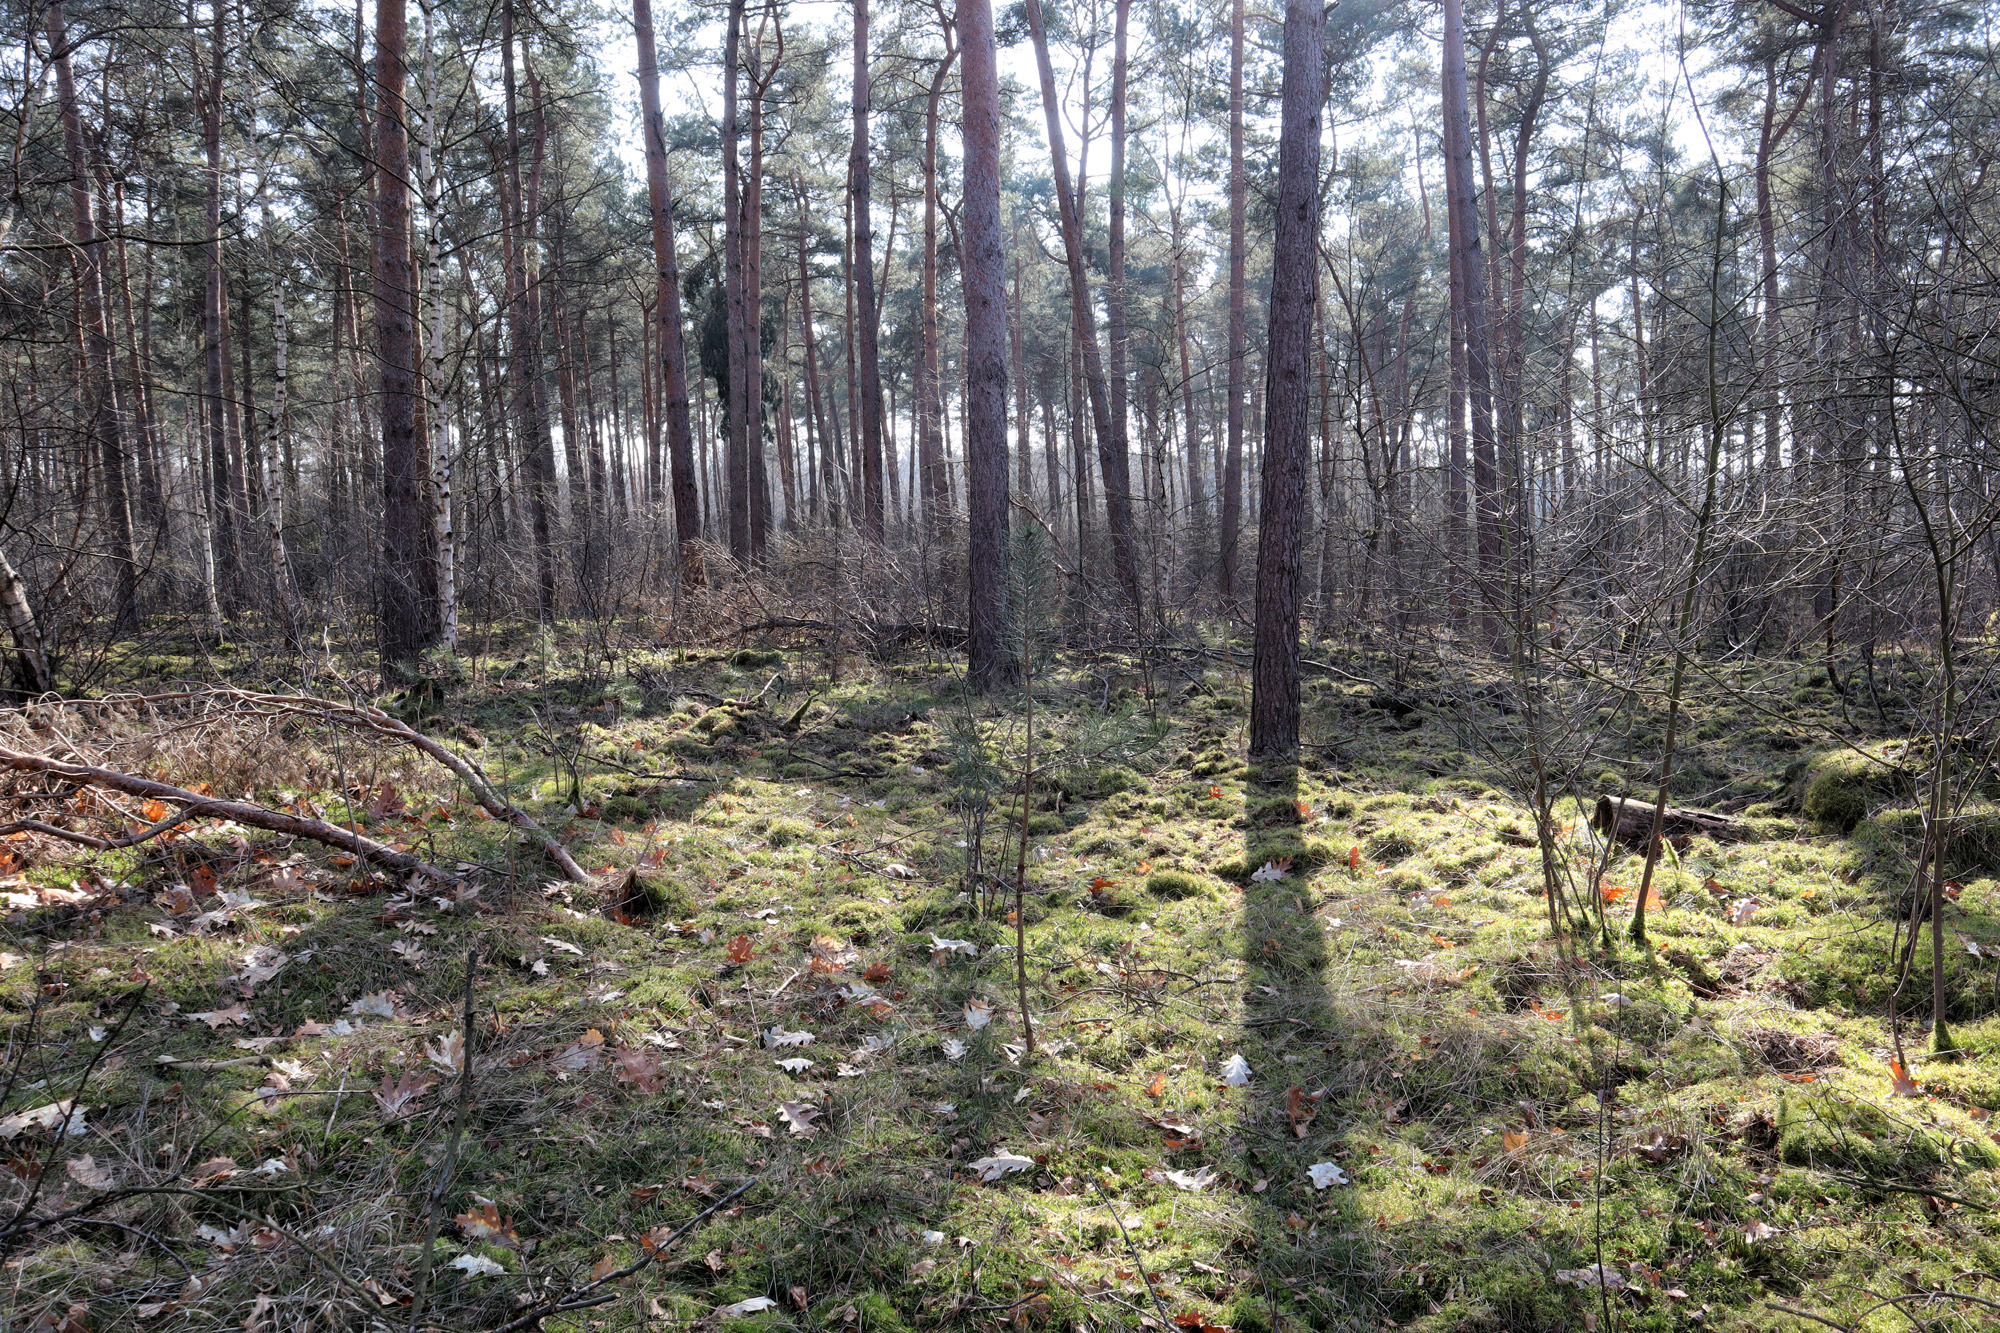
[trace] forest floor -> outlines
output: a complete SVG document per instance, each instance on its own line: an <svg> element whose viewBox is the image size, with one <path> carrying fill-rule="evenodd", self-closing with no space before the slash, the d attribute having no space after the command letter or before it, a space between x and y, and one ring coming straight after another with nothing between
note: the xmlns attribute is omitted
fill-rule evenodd
<svg viewBox="0 0 2000 1333"><path fill-rule="evenodd" d="M1946 932L1959 1061L1935 1059L1906 1019L1902 1071L1887 1014L1898 913L1908 911L1915 817L1830 734L1864 738L1892 773L1899 750L1802 662L1763 662L1700 678L1675 800L1742 812L1750 840L1681 845L1660 864L1648 944L1624 938L1641 858L1600 843L1574 799L1560 801L1557 870L1589 920L1559 949L1522 779L1518 714L1489 686L1355 649L1309 682L1306 763L1268 776L1242 763L1248 678L1218 652L1155 663L1063 656L1037 681L1038 764L1025 862L1027 1030L1020 1015L1013 894L1023 711L968 698L948 663L827 658L806 647L567 654L481 656L440 695L394 696L562 835L595 884L570 885L423 760L296 717L174 729L134 709L108 711L103 744L149 732L148 772L303 810L411 847L464 879L408 889L315 845L207 824L119 853L15 836L0 941L3 1325L47 1329L504 1328L543 1313L551 1330L728 1324L883 1333L922 1329L1449 1330L1991 1327L2000 1308L2000 1158L1986 1110L2000 1105L2000 839L1962 838ZM1596 744L1574 791L1648 790L1663 719L1654 690L1583 701L1566 735ZM211 665L158 658L133 684L183 679ZM1928 1014L1928 953L1900 1007Z"/></svg>

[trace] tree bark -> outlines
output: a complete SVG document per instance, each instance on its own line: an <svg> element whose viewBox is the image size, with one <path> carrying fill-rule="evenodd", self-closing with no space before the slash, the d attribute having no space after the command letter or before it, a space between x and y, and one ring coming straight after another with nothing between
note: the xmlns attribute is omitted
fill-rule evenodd
<svg viewBox="0 0 2000 1333"><path fill-rule="evenodd" d="M539 165L524 181L514 54L515 25L513 0L502 0L503 91L506 125L506 185L502 206L510 216L509 334L514 392L514 417L526 484L535 567L538 617L544 625L553 622L557 612L557 577L552 516L555 473L543 357L539 270L533 254L539 197ZM540 138L541 108L537 89L535 113Z"/></svg>
<svg viewBox="0 0 2000 1333"><path fill-rule="evenodd" d="M1244 0L1232 0L1229 102L1229 214L1226 448L1220 485L1218 591L1225 606L1235 602L1243 491L1245 360L1247 343L1246 314L1246 205L1247 183L1244 153L1244 86L1245 30Z"/></svg>
<svg viewBox="0 0 2000 1333"><path fill-rule="evenodd" d="M962 282L966 307L966 376L964 427L969 518L969 565L968 670L975 687L984 689L1015 677L1005 642L1008 567L1007 326L1004 295L1006 270L1000 211L1000 106L996 46L989 0L958 0L958 18L962 56L963 229Z"/></svg>
<svg viewBox="0 0 2000 1333"><path fill-rule="evenodd" d="M860 456L863 522L867 535L880 542L885 531L884 482L883 398L878 356L879 314L872 255L870 113L872 96L868 47L869 27L868 0L853 0L854 58L852 111L853 127L848 181L852 212L853 235L850 273L855 286L859 390L858 411L854 443Z"/></svg>
<svg viewBox="0 0 2000 1333"><path fill-rule="evenodd" d="M1116 444L1105 374L1090 303L1078 195L1074 189L1059 115L1055 79L1044 25L1038 0L1026 0L1025 7L1036 56L1070 287L1072 335L1079 350L1105 490L1105 512L1113 546L1114 568L1137 633L1143 624L1143 606L1133 534L1129 457ZM1079 495L1079 528L1083 525L1082 501Z"/></svg>
<svg viewBox="0 0 2000 1333"><path fill-rule="evenodd" d="M1485 317L1486 268L1472 174L1472 135L1468 113L1462 0L1444 0L1442 94L1446 160L1447 207L1452 211L1452 246L1471 411L1477 574L1483 602L1482 635L1491 644L1499 635L1497 578L1501 559L1498 458L1494 430L1490 363Z"/></svg>
<svg viewBox="0 0 2000 1333"><path fill-rule="evenodd" d="M1259 533L1249 752L1254 760L1280 763L1298 753L1300 714L1300 575L1311 427L1308 381L1319 233L1319 174L1321 119L1325 93L1324 47L1325 19L1319 0L1287 0L1284 27L1284 67L1272 279L1266 358L1266 402Z"/></svg>
<svg viewBox="0 0 2000 1333"><path fill-rule="evenodd" d="M384 665L412 669L426 646L426 605L432 601L425 543L426 514L422 491L424 469L416 419L416 353L406 102L407 13L404 0L378 0L376 19L376 148L379 178L372 268L383 470L381 649Z"/></svg>
<svg viewBox="0 0 2000 1333"><path fill-rule="evenodd" d="M227 610L234 610L240 598L243 581L239 537L234 515L224 375L227 358L226 335L226 284L222 253L222 192L221 105L226 52L226 7L221 0L212 0L210 63L201 100L204 123L206 227L205 236L206 280L204 318L205 398L212 540L219 600Z"/></svg>
<svg viewBox="0 0 2000 1333"><path fill-rule="evenodd" d="M700 513L694 473L694 458L678 270L658 80L658 58L649 0L633 0L637 40L642 113L645 121L648 198L656 275L655 333L679 562L680 583L684 592L701 587L706 581L700 558Z"/></svg>
<svg viewBox="0 0 2000 1333"><path fill-rule="evenodd" d="M58 101L69 174L68 190L72 211L77 258L78 304L84 334L86 395L82 406L102 477L102 503L107 526L114 585L113 628L122 635L136 628L138 559L127 477L124 423L117 395L116 356L109 325L109 275L107 247L97 226L92 173L69 55L63 4L59 0L48 9L46 25L55 65Z"/></svg>

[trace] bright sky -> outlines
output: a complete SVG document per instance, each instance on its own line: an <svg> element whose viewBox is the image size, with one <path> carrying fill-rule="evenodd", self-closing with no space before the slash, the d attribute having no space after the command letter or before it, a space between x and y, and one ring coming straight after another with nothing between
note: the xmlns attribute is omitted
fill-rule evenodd
<svg viewBox="0 0 2000 1333"><path fill-rule="evenodd" d="M1698 125L1687 113L1687 89L1679 84L1675 51L1681 10L1675 0L1639 0L1611 24L1604 54L1608 59L1629 59L1652 83L1671 87L1668 107L1678 148L1696 160L1708 156ZM626 108L627 131L614 147L635 178L643 178L642 146L638 126L636 47L627 22L607 22L600 32L599 59ZM662 87L669 108L719 115L722 29L719 21L702 30L702 44L714 50L716 58L680 74ZM806 28L829 33L844 47L852 22L850 0L792 0L786 11L793 31ZM1001 77L1018 85L1031 100L1019 109L1039 129L1042 121L1032 48L1026 41L1000 52ZM1374 127L1407 134L1412 109L1387 95L1381 96L1382 122ZM1047 159L1044 137L1040 133L1013 148L1017 162L1026 165ZM1706 103L1710 94L1700 51L1689 57L1696 87ZM844 105L849 59L843 56L834 62L838 100ZM1075 154L1079 106L1067 106L1069 149ZM1728 142L1725 134L1716 145L1726 161L1740 159L1742 145ZM1132 24L1135 61L1139 56L1143 25L1135 18ZM1091 166L1093 175L1101 178L1106 152L1100 147ZM1370 134L1370 125L1342 127L1342 135ZM1099 83L1108 82L1108 52L1098 66ZM1428 127L1435 121L1427 106L1417 120ZM946 129L945 149L955 154L955 135ZM1062 56L1058 51L1058 77L1062 78Z"/></svg>

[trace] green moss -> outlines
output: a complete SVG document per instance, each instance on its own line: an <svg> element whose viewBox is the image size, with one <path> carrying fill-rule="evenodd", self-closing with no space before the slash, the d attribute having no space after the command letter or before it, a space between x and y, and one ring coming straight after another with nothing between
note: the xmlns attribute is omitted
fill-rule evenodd
<svg viewBox="0 0 2000 1333"><path fill-rule="evenodd" d="M818 834L812 825L802 820L783 818L776 818L767 822L762 831L767 842L771 847L780 849L813 841Z"/></svg>
<svg viewBox="0 0 2000 1333"><path fill-rule="evenodd" d="M1849 748L1827 751L1806 763L1799 806L1810 819L1841 832L1849 832L1879 806L1910 790L1908 772L1901 767L1902 746L1857 751Z"/></svg>
<svg viewBox="0 0 2000 1333"><path fill-rule="evenodd" d="M1151 872L1145 883L1146 891L1156 897L1171 900L1179 900L1198 897L1219 898L1215 885L1205 876L1174 869L1162 869Z"/></svg>

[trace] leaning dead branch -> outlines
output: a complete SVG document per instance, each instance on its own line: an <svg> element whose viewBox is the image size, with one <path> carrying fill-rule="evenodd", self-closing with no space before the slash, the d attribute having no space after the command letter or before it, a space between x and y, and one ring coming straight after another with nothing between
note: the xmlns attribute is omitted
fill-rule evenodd
<svg viewBox="0 0 2000 1333"><path fill-rule="evenodd" d="M245 826L322 843L403 874L425 874L441 880L452 878L419 857L319 819L249 803L202 794L172 784L95 765L66 761L0 745L0 765L15 771L47 775L82 786L107 789L180 806L179 814L162 820L140 834L120 839L104 839L33 820L13 821L4 830L31 830L99 849L133 846L194 817L227 819Z"/></svg>
<svg viewBox="0 0 2000 1333"><path fill-rule="evenodd" d="M347 703L311 696L257 692L233 688L219 687L148 695L121 695L94 702L115 706L151 708L169 704L207 704L238 713L247 712L266 717L295 717L342 725L410 746L447 769L463 782L482 809L498 820L512 825L537 845L571 883L587 884L592 881L557 838L529 814L507 800L479 766L392 715L368 705ZM257 827L273 827L239 816L227 816ZM163 796L159 799L179 801L178 797ZM371 854L370 859L389 865Z"/></svg>
<svg viewBox="0 0 2000 1333"><path fill-rule="evenodd" d="M408 744L448 769L466 785L482 808L495 818L511 824L534 841L572 883L590 883L590 879L559 840L530 815L505 799L477 765L384 711L367 705L340 703L310 696L268 694L232 689L219 689L195 694L237 700L262 712L289 714L338 721Z"/></svg>

